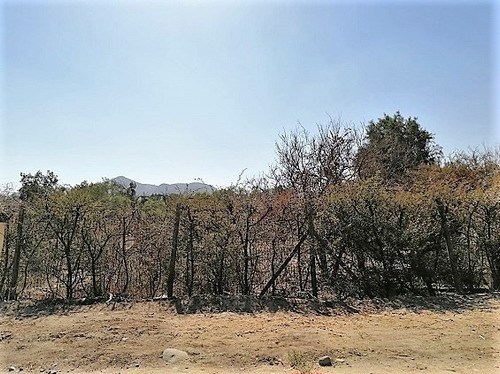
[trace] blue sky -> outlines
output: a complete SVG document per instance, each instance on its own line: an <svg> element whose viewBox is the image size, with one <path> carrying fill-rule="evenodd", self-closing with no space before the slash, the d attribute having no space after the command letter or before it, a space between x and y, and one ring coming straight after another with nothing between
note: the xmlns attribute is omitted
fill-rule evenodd
<svg viewBox="0 0 500 374"><path fill-rule="evenodd" d="M446 153L500 142L498 91L499 22L498 5L492 1L220 1L5 1L1 9L1 91L0 184L20 181L19 172L54 171L66 185L123 175L147 184L190 182L199 177L212 185L225 186L235 182L244 168L248 177L266 171L275 158L275 143L282 131L296 128L299 121L308 130L332 118L357 125L400 111L405 117L417 116L422 126L433 134Z"/></svg>

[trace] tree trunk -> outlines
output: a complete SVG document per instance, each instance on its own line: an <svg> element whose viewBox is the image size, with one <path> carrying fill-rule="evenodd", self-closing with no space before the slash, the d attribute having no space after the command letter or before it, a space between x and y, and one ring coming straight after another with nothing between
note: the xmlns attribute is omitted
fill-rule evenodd
<svg viewBox="0 0 500 374"><path fill-rule="evenodd" d="M73 297L73 268L71 262L71 250L70 245L66 246L65 244L65 248L64 251L66 260L67 272L66 293L66 298L70 301Z"/></svg>
<svg viewBox="0 0 500 374"><path fill-rule="evenodd" d="M275 273L275 266L276 248L276 241L274 238L272 241L272 249L271 268L271 272L272 278L274 277ZM273 281L272 284L272 289L271 293L274 297L276 290L276 288L275 281Z"/></svg>
<svg viewBox="0 0 500 374"><path fill-rule="evenodd" d="M309 234L318 241L321 247L320 253L322 253L320 263L321 270L325 278L327 276L326 265L326 244L323 239L317 232L314 225L314 219L312 214L310 212L308 222ZM309 260L309 264L311 277L311 281L312 293L314 297L318 298L318 288L316 266L316 248L313 244L310 249ZM324 254L324 259L322 258Z"/></svg>
<svg viewBox="0 0 500 374"><path fill-rule="evenodd" d="M249 270L250 261L249 244L249 217L247 217L245 235L243 243L243 259L244 263L243 286L243 294L245 295L249 295L250 293Z"/></svg>
<svg viewBox="0 0 500 374"><path fill-rule="evenodd" d="M266 293L270 287L271 287L282 272L287 266L297 252L300 250L301 246L306 239L308 235L308 232L306 232L300 237L299 241L289 255L272 276L271 278L264 287L259 295L259 298L262 298Z"/></svg>
<svg viewBox="0 0 500 374"><path fill-rule="evenodd" d="M329 251L329 247L328 243L317 231L314 222L314 217L310 214L308 225L309 230L311 235L318 243L320 247L319 253L318 251L319 261L320 270L323 277L328 277L327 252Z"/></svg>
<svg viewBox="0 0 500 374"><path fill-rule="evenodd" d="M316 256L315 252L316 252L314 247L313 245L310 249L310 264L311 280L312 294L316 299L318 296L318 286L317 282L316 265Z"/></svg>
<svg viewBox="0 0 500 374"><path fill-rule="evenodd" d="M124 266L125 276L125 283L122 289L122 294L126 294L129 284L130 278L128 264L126 249L126 240L127 230L126 219L124 216L122 219L123 224L122 237L122 257Z"/></svg>
<svg viewBox="0 0 500 374"><path fill-rule="evenodd" d="M3 243L1 243L2 252L3 256L3 262L2 277L0 280L0 295L5 296L6 296L7 292L6 291L4 295L4 290L5 282L7 278L9 258L9 251L8 240L9 226L8 221L6 224L5 222Z"/></svg>
<svg viewBox="0 0 500 374"><path fill-rule="evenodd" d="M167 282L167 297L172 299L173 295L173 289L175 278L175 265L178 246L178 238L180 222L180 218L181 208L180 204L177 204L175 212L175 217L173 234L172 243L172 249L169 264Z"/></svg>
<svg viewBox="0 0 500 374"><path fill-rule="evenodd" d="M486 254L486 256L490 269L492 280L492 287L495 291L500 289L500 256L498 256L497 252L493 243L492 232L492 220L491 213L490 209L486 208L485 210L486 232L486 237L483 241L484 250Z"/></svg>
<svg viewBox="0 0 500 374"><path fill-rule="evenodd" d="M97 297L100 296L101 292L99 291L98 290L97 281L96 262L96 261L92 255L91 257L91 264L92 284L92 289L93 297Z"/></svg>
<svg viewBox="0 0 500 374"><path fill-rule="evenodd" d="M192 295L194 279L194 241L193 234L194 228L192 223L190 223L189 229L189 233L188 244L186 254L185 282L185 289L188 296L189 297L193 296Z"/></svg>
<svg viewBox="0 0 500 374"><path fill-rule="evenodd" d="M448 223L445 206L441 200L437 199L436 201L441 221L441 226L447 249L452 273L453 280L455 288L458 293L463 293L463 289L462 282L459 271L457 257L454 245L449 228Z"/></svg>
<svg viewBox="0 0 500 374"><path fill-rule="evenodd" d="M21 205L19 213L17 228L17 234L15 248L13 264L10 284L7 299L10 300L17 300L17 286L20 260L22 245L23 226L24 222L25 214L25 208Z"/></svg>

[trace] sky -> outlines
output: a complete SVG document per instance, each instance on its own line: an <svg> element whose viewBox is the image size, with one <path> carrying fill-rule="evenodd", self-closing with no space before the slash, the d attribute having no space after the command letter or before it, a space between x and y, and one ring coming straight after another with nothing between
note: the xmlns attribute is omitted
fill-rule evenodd
<svg viewBox="0 0 500 374"><path fill-rule="evenodd" d="M477 147L490 147L500 145L500 81L499 4L494 1L276 1L202 1L62 0L56 1L0 0L0 122L0 185L19 182L21 173L52 170L63 184L75 185L83 181L96 182L122 175L145 184L185 183L200 179L219 188L236 182L243 170L247 178L266 172L275 160L275 144L282 132L296 129L298 124L314 132L317 123L326 124L331 118L353 127L399 111L405 117L416 116L422 127L431 132L446 154Z"/></svg>

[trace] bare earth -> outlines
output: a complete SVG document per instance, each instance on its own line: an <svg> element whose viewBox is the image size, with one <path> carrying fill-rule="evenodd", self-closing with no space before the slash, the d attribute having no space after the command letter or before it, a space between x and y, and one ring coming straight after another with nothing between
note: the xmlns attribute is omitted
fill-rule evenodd
<svg viewBox="0 0 500 374"><path fill-rule="evenodd" d="M111 373L298 373L290 365L290 354L295 353L308 359L312 373L500 373L500 298L498 294L470 296L466 304L453 307L437 308L362 308L360 313L329 316L284 312L196 314L178 315L164 303L154 302L103 304L76 306L55 312L40 310L30 313L20 307L4 306L0 315L0 372L8 372L11 366L24 372L90 373L94 372ZM166 364L160 357L164 348L176 348L189 352L189 360L175 364ZM328 354L334 362L333 367L318 367L317 358Z"/></svg>

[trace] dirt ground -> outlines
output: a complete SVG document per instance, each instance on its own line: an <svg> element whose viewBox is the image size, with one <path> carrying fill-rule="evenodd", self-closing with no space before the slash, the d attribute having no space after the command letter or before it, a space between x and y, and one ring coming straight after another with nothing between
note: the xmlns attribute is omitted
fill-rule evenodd
<svg viewBox="0 0 500 374"><path fill-rule="evenodd" d="M500 373L500 294L479 294L455 299L443 299L428 303L372 301L355 305L356 311L327 315L311 312L203 313L177 314L170 304L156 301L149 302L82 305L53 308L30 305L7 303L0 304L0 372L10 372L63 373L240 373L295 373L308 371L316 373ZM159 357L165 348L176 348L188 352L190 359L176 364L168 364ZM318 358L329 354L334 364L330 367L319 367ZM296 369L291 368L291 362L300 364Z"/></svg>

